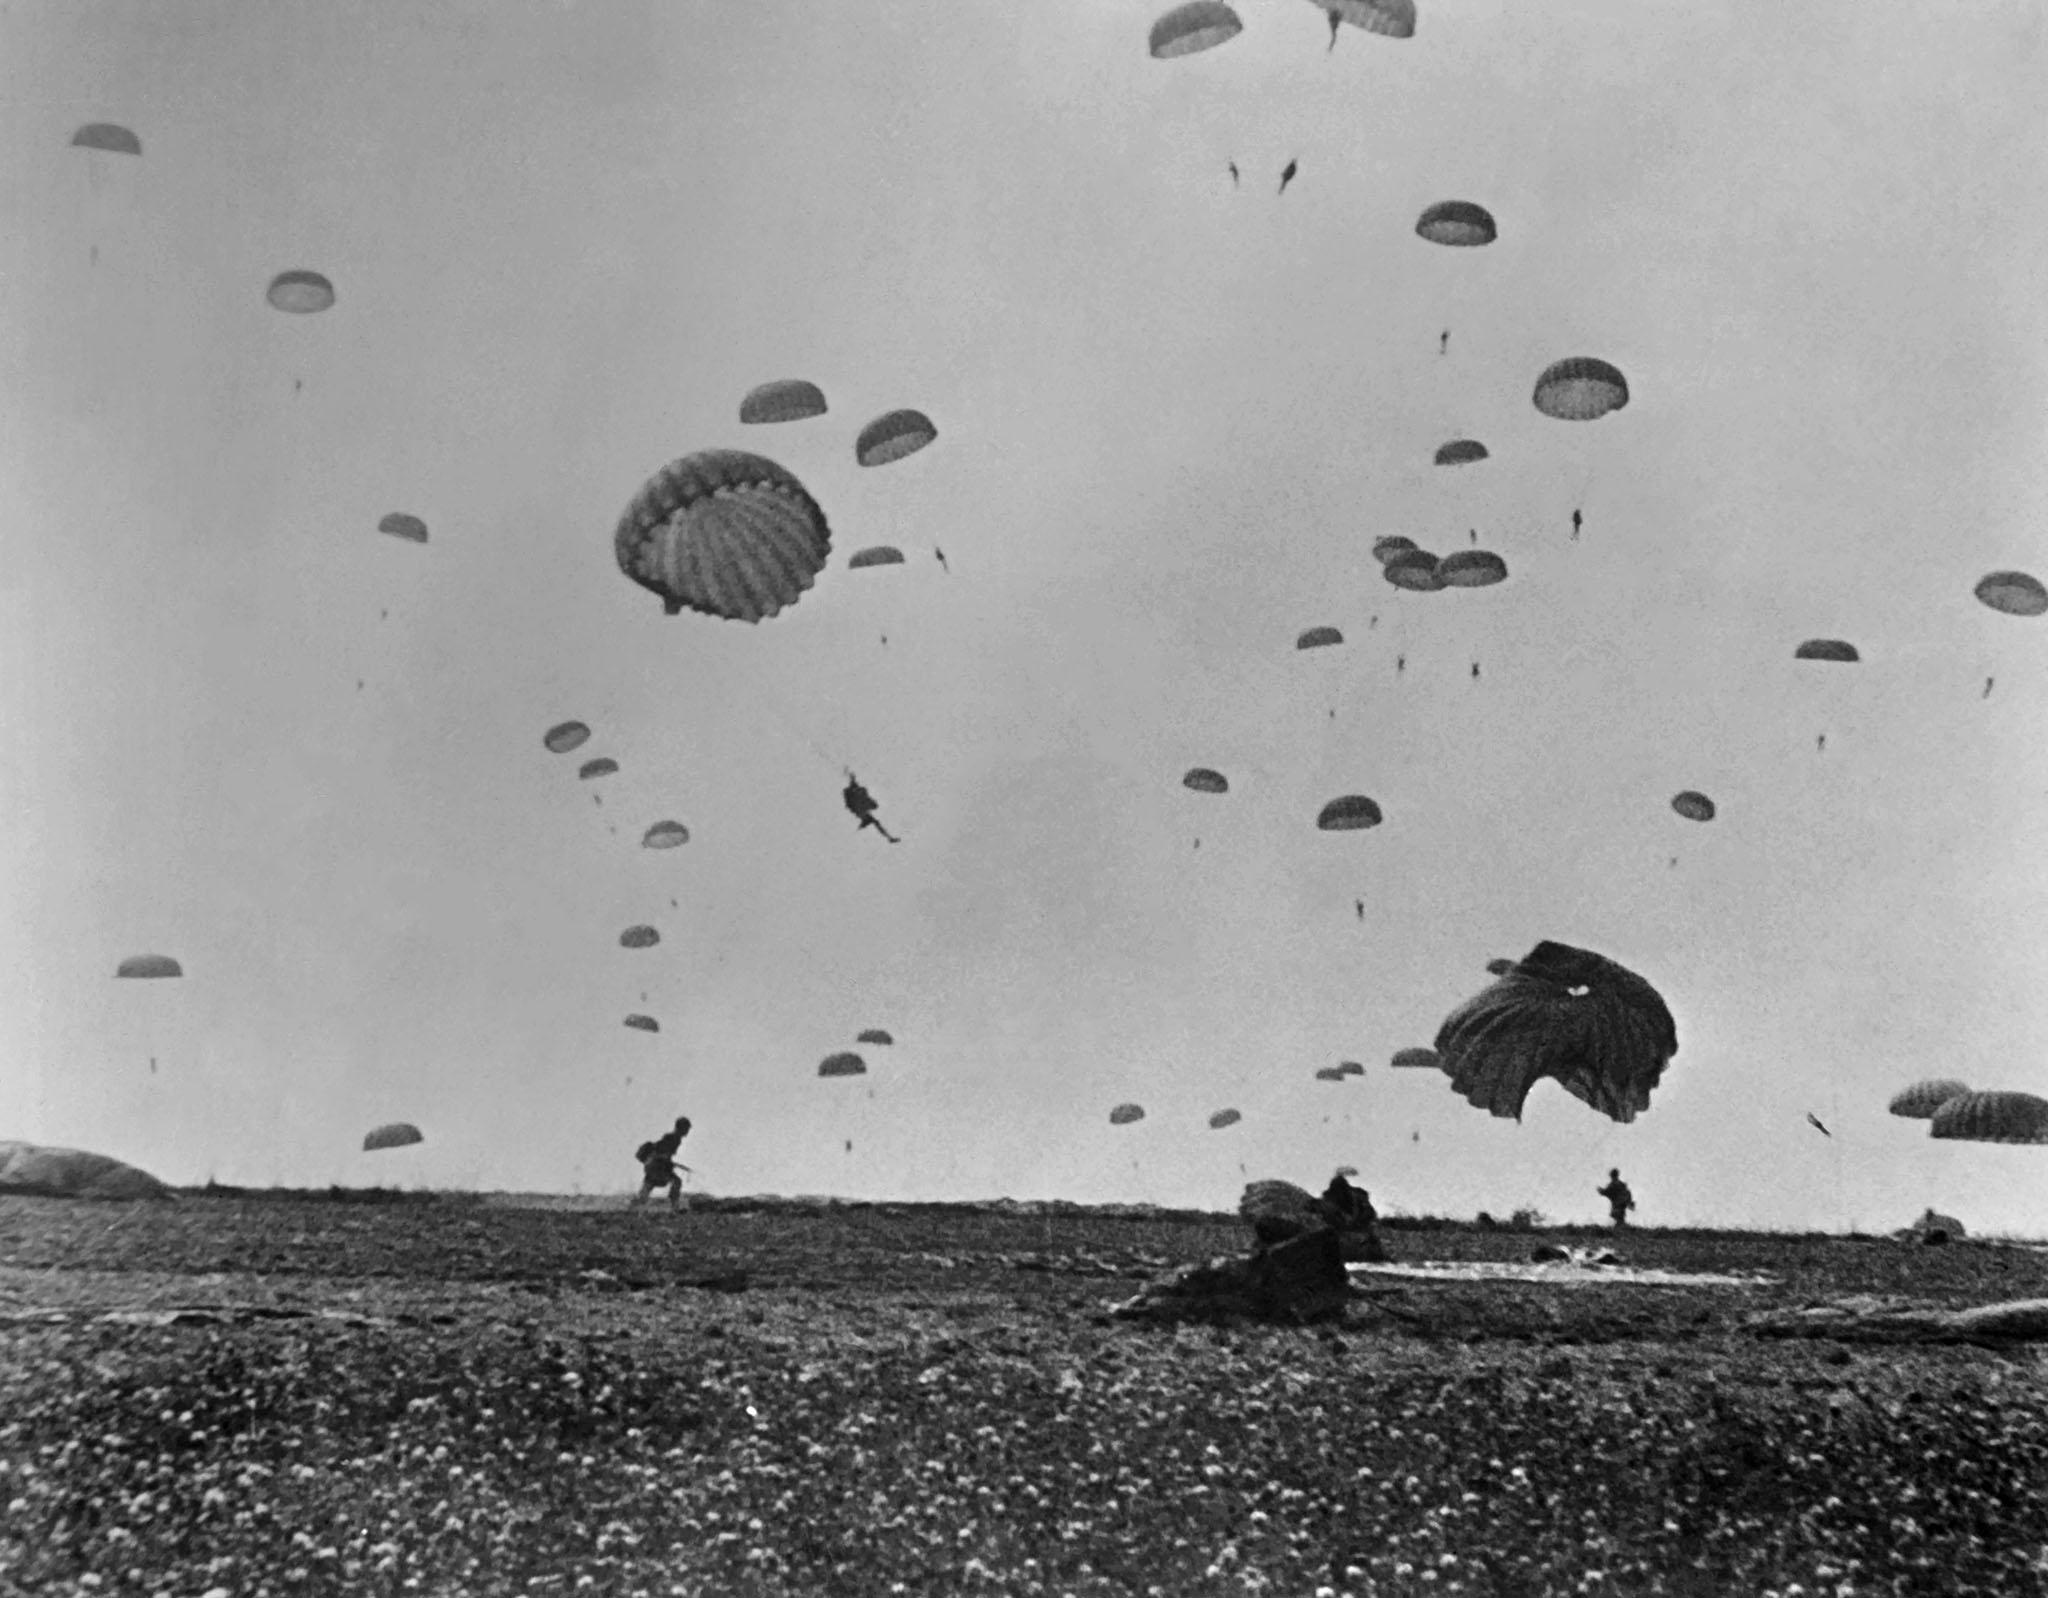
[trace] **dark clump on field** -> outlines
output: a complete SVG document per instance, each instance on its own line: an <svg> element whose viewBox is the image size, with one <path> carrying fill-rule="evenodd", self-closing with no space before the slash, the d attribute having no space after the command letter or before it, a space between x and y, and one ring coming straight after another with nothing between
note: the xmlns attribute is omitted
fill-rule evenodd
<svg viewBox="0 0 2048 1598"><path fill-rule="evenodd" d="M1967 1241L1942 1250L1826 1239L1629 1234L1630 1261L1674 1269L1770 1270L1778 1285L1752 1289L1376 1281L1342 1326L1164 1328L1111 1322L1106 1310L1156 1271L1238 1246L1236 1223L914 1211L628 1215L429 1205L354 1206L214 1197L149 1210L0 1200L0 1590L255 1595L524 1592L743 1594L1725 1594L2023 1593L2048 1591L2048 1398L2037 1355L1756 1339L1740 1327L1755 1309L1868 1290L1951 1306L2048 1293L2048 1254ZM1397 1256L1514 1260L1527 1237L1445 1229L1389 1236Z"/></svg>

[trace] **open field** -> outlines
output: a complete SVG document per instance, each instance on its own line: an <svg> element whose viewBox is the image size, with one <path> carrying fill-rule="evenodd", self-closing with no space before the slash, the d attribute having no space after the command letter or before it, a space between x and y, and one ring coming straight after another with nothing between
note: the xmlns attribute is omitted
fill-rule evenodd
<svg viewBox="0 0 2048 1598"><path fill-rule="evenodd" d="M1956 1306L2048 1294L2048 1252L1987 1243L1924 1248L1867 1240L1631 1231L1621 1244L1632 1263L1688 1271L1768 1272L1771 1284L1727 1287L1374 1280L1344 1328L1147 1328L1105 1313L1162 1266L1243 1248L1242 1229L1220 1218L1002 1214L913 1207L722 1207L677 1217L448 1199L377 1204L253 1194L130 1207L0 1198L0 1591L342 1595L373 1593L996 1594L1815 1594L2048 1592L2048 1365L2039 1353L1762 1339L1742 1326L1754 1310L1863 1291ZM1387 1244L1403 1260L1525 1259L1528 1233L1391 1226Z"/></svg>

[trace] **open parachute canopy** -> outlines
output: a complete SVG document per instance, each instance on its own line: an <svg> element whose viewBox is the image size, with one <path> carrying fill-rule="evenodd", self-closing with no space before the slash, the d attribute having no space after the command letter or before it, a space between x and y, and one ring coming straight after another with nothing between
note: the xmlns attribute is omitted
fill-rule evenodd
<svg viewBox="0 0 2048 1598"><path fill-rule="evenodd" d="M278 310L294 314L313 314L326 311L336 303L335 289L329 279L315 271L294 269L279 273L270 282L266 295L268 302Z"/></svg>
<svg viewBox="0 0 2048 1598"><path fill-rule="evenodd" d="M1697 822L1711 821L1716 816L1716 806L1709 797L1696 791L1686 790L1675 795L1671 801L1671 808L1682 817Z"/></svg>
<svg viewBox="0 0 2048 1598"><path fill-rule="evenodd" d="M1459 439L1450 441L1438 447L1434 455L1434 464L1440 466L1453 466L1474 463L1488 459L1490 453L1482 442L1470 439Z"/></svg>
<svg viewBox="0 0 2048 1598"><path fill-rule="evenodd" d="M1330 831L1360 830L1380 825L1384 819L1380 808L1375 801L1364 795L1353 794L1334 798L1324 805L1318 815L1316 824L1319 830Z"/></svg>
<svg viewBox="0 0 2048 1598"><path fill-rule="evenodd" d="M778 614L812 586L830 551L830 532L824 513L792 473L764 457L733 450L710 450L679 458L652 475L629 504L615 529L615 556L623 574L660 597L669 616L687 610L752 623Z"/></svg>
<svg viewBox="0 0 2048 1598"><path fill-rule="evenodd" d="M620 934L619 942L622 947L635 950L649 948L660 943L660 935L657 929L650 925L641 924L630 927Z"/></svg>
<svg viewBox="0 0 2048 1598"><path fill-rule="evenodd" d="M2048 1100L2029 1093L2013 1091L1980 1091L1961 1094L1944 1102L1932 1116L1931 1136L1937 1139L2035 1145L2048 1144Z"/></svg>
<svg viewBox="0 0 2048 1598"><path fill-rule="evenodd" d="M1486 963L1486 970L1495 977L1508 975L1515 967L1516 962L1510 959L1502 958L1493 958Z"/></svg>
<svg viewBox="0 0 2048 1598"><path fill-rule="evenodd" d="M688 829L681 823L671 820L658 822L648 828L642 839L642 846L649 849L663 850L678 847L690 841Z"/></svg>
<svg viewBox="0 0 2048 1598"><path fill-rule="evenodd" d="M1383 578L1394 586L1411 591L1426 592L1439 590L1446 585L1439 573L1439 560L1434 554L1417 547L1395 553L1383 562Z"/></svg>
<svg viewBox="0 0 2048 1598"><path fill-rule="evenodd" d="M1213 1130L1221 1130L1239 1123L1242 1119L1241 1113L1236 1108L1226 1108L1214 1112L1208 1119L1208 1127Z"/></svg>
<svg viewBox="0 0 2048 1598"><path fill-rule="evenodd" d="M14 1141L0 1141L0 1192L44 1197L126 1201L177 1198L175 1191L153 1175L110 1156L88 1151Z"/></svg>
<svg viewBox="0 0 2048 1598"><path fill-rule="evenodd" d="M1341 1083L1346 1080L1347 1073L1339 1067L1325 1067L1315 1070L1314 1075L1316 1080Z"/></svg>
<svg viewBox="0 0 2048 1598"><path fill-rule="evenodd" d="M1362 1077L1366 1074L1364 1065L1360 1062L1349 1060L1340 1061L1337 1067L1340 1073L1346 1076L1358 1076Z"/></svg>
<svg viewBox="0 0 2048 1598"><path fill-rule="evenodd" d="M424 1141L422 1132L412 1123L396 1122L377 1127L364 1136L362 1147L366 1152L413 1145Z"/></svg>
<svg viewBox="0 0 2048 1598"><path fill-rule="evenodd" d="M860 550L849 559L848 569L860 569L877 566L905 564L901 550L892 546L878 545Z"/></svg>
<svg viewBox="0 0 2048 1598"><path fill-rule="evenodd" d="M1341 631L1333 626L1316 626L1299 633L1296 644L1297 650L1302 651L1342 644L1344 640Z"/></svg>
<svg viewBox="0 0 2048 1598"><path fill-rule="evenodd" d="M1311 0L1331 18L1333 30L1338 22L1347 23L1371 33L1398 39L1412 38L1416 24L1416 10L1413 0Z"/></svg>
<svg viewBox="0 0 2048 1598"><path fill-rule="evenodd" d="M1372 555L1383 567L1398 556L1416 551L1417 547L1412 540L1400 535L1387 535L1375 539L1372 548Z"/></svg>
<svg viewBox="0 0 2048 1598"><path fill-rule="evenodd" d="M422 545L429 541L429 533L425 522L417 516L400 512L392 512L381 518L378 524L378 532Z"/></svg>
<svg viewBox="0 0 2048 1598"><path fill-rule="evenodd" d="M1396 1069L1439 1069L1440 1061L1435 1051L1427 1048L1413 1047L1399 1050L1391 1057L1390 1066Z"/></svg>
<svg viewBox="0 0 2048 1598"><path fill-rule="evenodd" d="M1584 1102L1617 1122L1627 1122L1648 1107L1651 1093L1678 1047L1675 1024L1661 996L1645 979L1598 954L1545 940L1490 986L1454 1010L1439 1029L1434 1046L1456 1092L1497 1117L1520 1119L1524 1100L1538 1078L1551 1077Z"/></svg>
<svg viewBox="0 0 2048 1598"><path fill-rule="evenodd" d="M573 752L590 738L592 732L589 726L579 721L569 721L550 727L544 736L544 745L552 753L562 754Z"/></svg>
<svg viewBox="0 0 2048 1598"><path fill-rule="evenodd" d="M827 409L825 396L817 385L801 379L767 381L753 388L742 400L738 419L744 424L765 424L789 422L825 414Z"/></svg>
<svg viewBox="0 0 2048 1598"><path fill-rule="evenodd" d="M1127 1102L1115 1106L1109 1113L1109 1122L1114 1125L1124 1125L1131 1124L1143 1119L1145 1115L1144 1109L1136 1103Z"/></svg>
<svg viewBox="0 0 2048 1598"><path fill-rule="evenodd" d="M1448 588L1471 588L1491 586L1507 580L1508 570L1504 559L1497 554L1485 550L1469 549L1455 552L1442 558L1436 566L1436 575L1441 585Z"/></svg>
<svg viewBox="0 0 2048 1598"><path fill-rule="evenodd" d="M843 1051L832 1053L821 1060L817 1068L817 1075L821 1078L836 1078L863 1075L868 1071L865 1062L857 1053Z"/></svg>
<svg viewBox="0 0 2048 1598"><path fill-rule="evenodd" d="M1931 1120L1942 1105L1971 1091L1966 1083L1953 1079L1930 1079L1913 1084L1893 1096L1888 1105L1889 1114L1903 1118Z"/></svg>
<svg viewBox="0 0 2048 1598"><path fill-rule="evenodd" d="M1150 28L1149 52L1153 58L1171 59L1198 53L1226 42L1242 31L1242 23L1236 12L1221 0L1191 0L1159 16Z"/></svg>
<svg viewBox="0 0 2048 1598"><path fill-rule="evenodd" d="M1629 401L1628 384L1619 369L1599 358L1577 357L1555 362L1540 375L1533 391L1533 403L1544 415L1563 420L1594 420L1625 407Z"/></svg>
<svg viewBox="0 0 2048 1598"><path fill-rule="evenodd" d="M856 443L856 458L861 466L870 467L894 462L925 448L937 438L936 427L924 414L911 408L889 412L869 423L861 430Z"/></svg>
<svg viewBox="0 0 2048 1598"><path fill-rule="evenodd" d="M1845 641L1828 639L1812 639L1801 643L1795 651L1795 659L1799 660L1848 663L1857 663L1860 659L1860 654L1854 645Z"/></svg>
<svg viewBox="0 0 2048 1598"><path fill-rule="evenodd" d="M1975 597L1989 608L2008 614L2025 617L2038 616L2048 611L2048 587L2027 573L2016 571L1999 571L1988 574L1977 583L1974 590Z"/></svg>
<svg viewBox="0 0 2048 1598"><path fill-rule="evenodd" d="M893 1036L886 1029L871 1028L861 1031L857 1036L856 1041L863 1044L886 1046L893 1046Z"/></svg>
<svg viewBox="0 0 2048 1598"><path fill-rule="evenodd" d="M118 963L116 978L133 978L142 979L183 977L182 967L175 958L158 954L144 954L125 958Z"/></svg>
<svg viewBox="0 0 2048 1598"><path fill-rule="evenodd" d="M127 128L109 123L91 123L79 127L74 133L70 142L72 146L134 156L143 154L138 136Z"/></svg>
<svg viewBox="0 0 2048 1598"><path fill-rule="evenodd" d="M1473 202L1450 200L1431 205L1423 211L1416 224L1415 231L1423 239L1436 244L1455 247L1477 247L1493 243L1497 237L1496 221L1485 208Z"/></svg>
<svg viewBox="0 0 2048 1598"><path fill-rule="evenodd" d="M1182 780L1184 786L1193 791L1210 794L1223 794L1228 792L1229 785L1226 777L1221 773L1212 769L1196 767L1187 771Z"/></svg>
<svg viewBox="0 0 2048 1598"><path fill-rule="evenodd" d="M584 762L579 769L579 779L588 780L617 773L620 769L618 762L610 757L600 757Z"/></svg>
<svg viewBox="0 0 2048 1598"><path fill-rule="evenodd" d="M630 1014L623 1019L626 1027L651 1033L658 1033L660 1029L658 1019L644 1014Z"/></svg>

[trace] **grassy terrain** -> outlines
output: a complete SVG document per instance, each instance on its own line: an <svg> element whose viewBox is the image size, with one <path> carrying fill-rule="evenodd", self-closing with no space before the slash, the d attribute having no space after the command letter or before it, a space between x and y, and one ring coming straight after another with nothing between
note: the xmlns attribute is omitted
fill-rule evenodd
<svg viewBox="0 0 2048 1598"><path fill-rule="evenodd" d="M2048 1252L1974 1242L1937 1249L1823 1238L1631 1231L1621 1244L1633 1264L1774 1274L1766 1288L1378 1282L1344 1328L1155 1329L1110 1320L1105 1311L1162 1266L1243 1248L1241 1228L1219 1217L999 1214L957 1208L721 1204L679 1217L457 1201L343 1202L343 1196L217 1195L132 1207L0 1198L0 1591L215 1595L538 1593L829 1594L1691 1594L2048 1593L2048 1368L2038 1354L1761 1339L1743 1328L1752 1311L1866 1291L1951 1306L2048 1294ZM1397 1258L1522 1259L1529 1234L1420 1225L1387 1230Z"/></svg>

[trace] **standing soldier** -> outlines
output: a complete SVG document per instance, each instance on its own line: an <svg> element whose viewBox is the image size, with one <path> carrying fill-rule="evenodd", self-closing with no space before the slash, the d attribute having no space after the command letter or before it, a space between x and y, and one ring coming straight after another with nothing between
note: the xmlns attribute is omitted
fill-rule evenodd
<svg viewBox="0 0 2048 1598"><path fill-rule="evenodd" d="M1631 1191L1621 1178L1617 1169L1611 1169L1608 1184L1595 1191L1608 1201L1613 1225L1618 1229L1627 1226L1626 1214L1636 1206Z"/></svg>
<svg viewBox="0 0 2048 1598"><path fill-rule="evenodd" d="M678 1117L671 1130L658 1139L641 1145L635 1153L643 1168L643 1182L634 1203L635 1208L645 1205L654 1192L665 1187L668 1191L669 1205L673 1213L681 1208L682 1178L680 1172L690 1169L677 1163L676 1157L681 1140L689 1134L691 1123L687 1117Z"/></svg>

